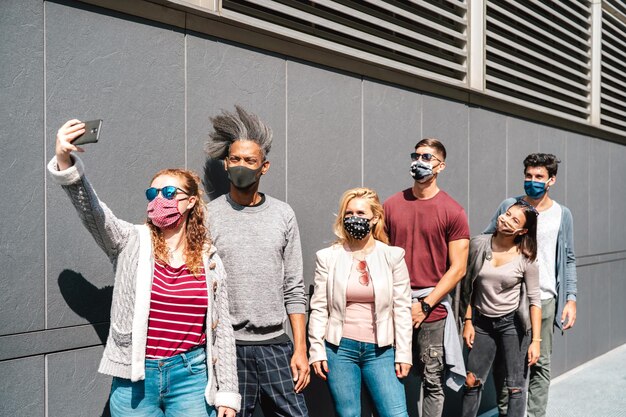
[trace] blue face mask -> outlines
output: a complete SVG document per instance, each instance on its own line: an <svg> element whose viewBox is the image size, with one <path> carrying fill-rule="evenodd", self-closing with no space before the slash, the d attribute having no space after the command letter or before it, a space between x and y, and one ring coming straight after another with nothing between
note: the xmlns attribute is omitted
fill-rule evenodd
<svg viewBox="0 0 626 417"><path fill-rule="evenodd" d="M528 197L535 199L539 199L544 195L548 188L546 184L548 184L543 182L533 181L528 180L524 182L524 189Z"/></svg>

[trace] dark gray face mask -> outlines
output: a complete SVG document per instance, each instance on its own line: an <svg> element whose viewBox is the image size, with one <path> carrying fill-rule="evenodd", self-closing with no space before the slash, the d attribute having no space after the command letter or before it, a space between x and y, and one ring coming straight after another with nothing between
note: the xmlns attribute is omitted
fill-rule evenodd
<svg viewBox="0 0 626 417"><path fill-rule="evenodd" d="M238 166L228 167L227 171L229 180L235 187L240 189L244 189L248 188L257 182L259 178L257 177L261 170L264 165L260 165L262 166L255 170L242 166Z"/></svg>
<svg viewBox="0 0 626 417"><path fill-rule="evenodd" d="M423 162L420 160L411 162L410 171L411 175L417 182L422 183L427 181L432 178L434 174L432 164Z"/></svg>

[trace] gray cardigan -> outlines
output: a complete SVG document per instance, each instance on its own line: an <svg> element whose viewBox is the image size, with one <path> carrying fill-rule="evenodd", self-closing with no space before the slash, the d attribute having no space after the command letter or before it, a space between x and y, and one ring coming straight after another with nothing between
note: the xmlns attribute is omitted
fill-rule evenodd
<svg viewBox="0 0 626 417"><path fill-rule="evenodd" d="M556 253L556 288L557 292L556 307L556 311L554 325L562 330L562 324L560 320L563 309L567 301L577 301L577 283L576 260L574 248L573 227L573 218L569 209L561 204L562 210L562 216L557 238ZM497 217L506 211L510 206L523 197L522 195L517 197L509 198L503 201L494 215L489 225L482 233L491 234L496 231L496 225Z"/></svg>
<svg viewBox="0 0 626 417"><path fill-rule="evenodd" d="M111 310L109 334L99 369L101 373L131 380L135 382L145 379L145 356L150 299L154 264L150 231L146 225L135 225L116 218L107 206L99 200L91 185L84 175L84 166L79 158L72 154L74 165L63 171L58 170L56 158L52 159L48 165L48 170L54 181L61 185L70 198L82 222L112 263L115 274ZM215 247L211 246L205 253L203 257L209 295L206 322L206 350L208 383L205 392L205 398L210 405L228 407L239 411L241 399L238 389L236 365L235 342L230 322L227 291L225 283L226 275L221 261L216 253Z"/></svg>
<svg viewBox="0 0 626 417"><path fill-rule="evenodd" d="M472 302L474 283L483 266L485 260L492 260L492 255L491 242L492 234L482 234L471 238L470 242L468 258L468 264L465 277L463 278L461 286L462 290L461 294L460 313L463 316L466 312L467 307ZM530 303L527 295L526 284L522 280L520 291L520 299L518 308L516 314L523 325L526 332L531 331L530 308Z"/></svg>

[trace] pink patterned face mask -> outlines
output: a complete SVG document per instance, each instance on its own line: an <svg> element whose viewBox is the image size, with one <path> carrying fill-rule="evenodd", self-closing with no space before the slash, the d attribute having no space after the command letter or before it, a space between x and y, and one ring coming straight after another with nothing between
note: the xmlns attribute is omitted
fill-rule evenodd
<svg viewBox="0 0 626 417"><path fill-rule="evenodd" d="M183 218L182 214L178 211L178 204L179 200L158 197L148 203L147 212L149 218L153 224L161 229L167 229L176 228L180 223Z"/></svg>

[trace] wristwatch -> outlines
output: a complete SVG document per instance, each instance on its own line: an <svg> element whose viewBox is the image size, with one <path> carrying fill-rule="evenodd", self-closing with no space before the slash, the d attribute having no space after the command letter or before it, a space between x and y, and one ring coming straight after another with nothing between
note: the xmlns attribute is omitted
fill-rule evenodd
<svg viewBox="0 0 626 417"><path fill-rule="evenodd" d="M420 300L422 310L426 316L427 315L432 311L432 308L424 299Z"/></svg>

